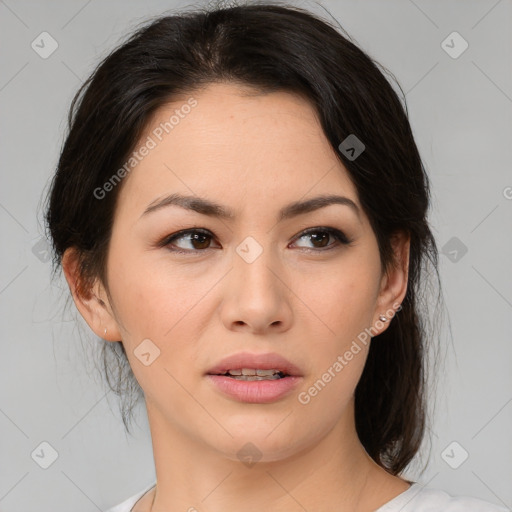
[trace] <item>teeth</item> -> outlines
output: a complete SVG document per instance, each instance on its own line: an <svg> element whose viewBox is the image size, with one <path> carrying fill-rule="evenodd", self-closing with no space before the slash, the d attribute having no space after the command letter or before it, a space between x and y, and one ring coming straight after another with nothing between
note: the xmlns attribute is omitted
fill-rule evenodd
<svg viewBox="0 0 512 512"><path fill-rule="evenodd" d="M263 370L261 369L245 369L232 370L228 370L226 374L237 380L244 380L248 381L259 380L275 380L284 377L284 374L280 370L274 369Z"/></svg>
<svg viewBox="0 0 512 512"><path fill-rule="evenodd" d="M272 369L268 370L258 370L260 369L256 370L256 374L259 376L270 376L272 375L280 372L281 371Z"/></svg>
<svg viewBox="0 0 512 512"><path fill-rule="evenodd" d="M236 380L252 381L271 380L276 380L281 378L278 374L274 374L272 375L265 376L249 375L233 376L232 378Z"/></svg>
<svg viewBox="0 0 512 512"><path fill-rule="evenodd" d="M230 375L237 376L245 375L243 376L271 376L274 374L279 373L279 370L275 369L264 370L258 369L247 369L245 368L240 370L229 370L226 372Z"/></svg>

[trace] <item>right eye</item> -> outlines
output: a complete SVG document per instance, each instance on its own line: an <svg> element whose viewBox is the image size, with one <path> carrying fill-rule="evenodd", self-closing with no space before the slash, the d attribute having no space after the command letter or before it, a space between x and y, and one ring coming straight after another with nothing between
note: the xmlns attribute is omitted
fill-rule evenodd
<svg viewBox="0 0 512 512"><path fill-rule="evenodd" d="M187 254L201 252L211 248L209 243L213 237L213 234L207 230L203 229L190 229L175 233L167 237L159 243L159 246L166 247L173 252ZM179 240L184 240L193 246L190 248L175 248L176 246L175 242Z"/></svg>

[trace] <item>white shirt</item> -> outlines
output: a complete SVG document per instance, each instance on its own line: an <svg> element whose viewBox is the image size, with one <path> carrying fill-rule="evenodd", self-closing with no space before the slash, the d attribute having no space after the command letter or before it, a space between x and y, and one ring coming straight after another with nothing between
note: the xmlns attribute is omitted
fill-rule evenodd
<svg viewBox="0 0 512 512"><path fill-rule="evenodd" d="M375 512L510 512L510 509L476 498L465 496L459 496L455 497L442 490L427 488L416 482L411 485L411 487L393 499L377 509ZM117 505L104 512L130 512L135 503L146 493L156 485L153 483L128 499Z"/></svg>

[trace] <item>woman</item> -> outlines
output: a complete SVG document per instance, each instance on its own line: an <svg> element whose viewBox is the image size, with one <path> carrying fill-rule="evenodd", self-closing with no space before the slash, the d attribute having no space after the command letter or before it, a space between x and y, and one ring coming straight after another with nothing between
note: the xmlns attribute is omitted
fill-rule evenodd
<svg viewBox="0 0 512 512"><path fill-rule="evenodd" d="M105 340L106 353L117 354L130 373L127 387L140 384L149 418L157 481L110 511L159 512L175 510L313 511L505 510L478 499L451 496L399 477L421 446L425 427L425 389L424 354L428 339L422 326L421 293L426 284L425 265L431 264L437 277L437 248L427 221L430 187L402 103L374 62L328 23L299 8L262 4L161 17L144 27L103 61L77 94L71 106L69 131L50 192L47 221L54 246L56 267L61 264L77 308L94 333ZM126 381L111 384L112 367L106 376L115 391Z"/></svg>

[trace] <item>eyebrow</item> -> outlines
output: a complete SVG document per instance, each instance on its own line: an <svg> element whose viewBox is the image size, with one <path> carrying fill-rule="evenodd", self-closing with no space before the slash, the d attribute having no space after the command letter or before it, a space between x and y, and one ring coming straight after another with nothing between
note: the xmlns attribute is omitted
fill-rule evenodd
<svg viewBox="0 0 512 512"><path fill-rule="evenodd" d="M176 193L170 195L156 200L149 204L141 216L141 217L166 207L174 205L204 215L229 220L233 220L236 216L233 210L209 200L195 196L187 196ZM333 204L338 204L348 206L357 216L360 220L360 211L356 203L347 197L335 195L322 195L303 201L292 202L281 209L278 213L278 221L286 220L299 215L306 214Z"/></svg>

